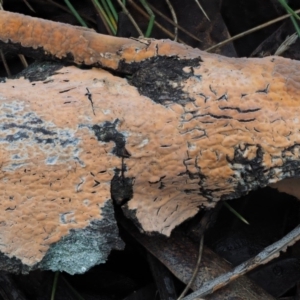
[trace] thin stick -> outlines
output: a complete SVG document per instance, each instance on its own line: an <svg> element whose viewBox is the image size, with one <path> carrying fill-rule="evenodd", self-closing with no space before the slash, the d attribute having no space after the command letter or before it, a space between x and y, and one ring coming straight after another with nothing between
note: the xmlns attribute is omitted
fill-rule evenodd
<svg viewBox="0 0 300 300"><path fill-rule="evenodd" d="M92 3L97 11L103 22L105 26L107 31L108 31L109 35L116 35L116 31L115 29L110 22L110 21L103 8L100 3L96 0L91 0Z"/></svg>
<svg viewBox="0 0 300 300"><path fill-rule="evenodd" d="M202 234L200 242L198 257L196 265L191 278L190 280L181 294L178 298L177 300L182 300L183 298L186 294L190 288L194 281L196 277L197 276L201 261L203 250L204 234Z"/></svg>
<svg viewBox="0 0 300 300"><path fill-rule="evenodd" d="M160 16L171 24L178 27L179 31L180 30L189 36L196 40L200 42L202 42L199 38L188 31L179 25L177 24L172 20L166 16L158 10L153 6L150 3L149 5L155 14L159 15ZM129 2L131 2L130 0Z"/></svg>
<svg viewBox="0 0 300 300"><path fill-rule="evenodd" d="M230 38L215 45L207 49L204 50L207 51L207 52L219 47L223 46L228 43L235 40L245 36L256 31L271 25L287 18L291 16L291 14L287 14L283 16L282 16L270 21L258 26L246 31L236 35ZM299 9L295 11L295 13L299 13L300 11L300 9Z"/></svg>
<svg viewBox="0 0 300 300"><path fill-rule="evenodd" d="M144 35L141 30L137 23L136 23L134 19L130 13L127 9L125 5L123 4L121 0L117 0L119 4L122 8L124 12L125 13L126 13L128 17L136 29L138 33L141 37L144 37Z"/></svg>
<svg viewBox="0 0 300 300"><path fill-rule="evenodd" d="M132 0L128 0L129 3L139 12L145 17L149 19L150 18L148 14L135 3ZM154 21L154 24L161 30L169 36L169 37L174 38L174 34L169 31L161 25L156 21ZM179 42L184 44L184 42L182 40L178 39Z"/></svg>
<svg viewBox="0 0 300 300"><path fill-rule="evenodd" d="M69 9L62 5L51 0L43 0L53 5L54 6L55 6L68 13L72 13L71 12ZM92 18L88 16L83 13L82 12L82 16L87 20L93 23L94 24L96 24L96 21Z"/></svg>
<svg viewBox="0 0 300 300"><path fill-rule="evenodd" d="M173 20L176 25L175 27L174 25L174 36L175 34L174 41L176 42L178 38L178 23L176 14L172 5L170 1L169 0L165 0L171 12Z"/></svg>
<svg viewBox="0 0 300 300"><path fill-rule="evenodd" d="M37 13L35 11L30 4L29 4L27 0L23 0L23 1L32 12Z"/></svg>
<svg viewBox="0 0 300 300"><path fill-rule="evenodd" d="M18 54L18 56L24 68L27 68L28 66L27 60L26 59L24 55L20 54Z"/></svg>
<svg viewBox="0 0 300 300"><path fill-rule="evenodd" d="M11 75L11 73L8 65L4 55L1 49L0 51L0 55L1 59L6 71L8 77L12 76Z"/></svg>
<svg viewBox="0 0 300 300"><path fill-rule="evenodd" d="M117 25L116 20L109 7L109 6L105 0L101 0L102 6L109 21L112 27L113 27L116 33L117 30ZM98 2L100 5L99 1Z"/></svg>
<svg viewBox="0 0 300 300"><path fill-rule="evenodd" d="M186 297L181 300L193 300L200 297L203 297L228 284L237 278L245 274L260 265L268 262L276 257L278 257L281 251L285 251L287 247L293 245L296 241L300 240L300 224L296 228L291 231L281 239L267 247L261 252L257 255L236 267L231 271L216 278L206 283L198 290L192 293Z"/></svg>
<svg viewBox="0 0 300 300"><path fill-rule="evenodd" d="M210 20L208 16L205 11L201 5L198 0L195 0L195 1L204 15L210 22Z"/></svg>

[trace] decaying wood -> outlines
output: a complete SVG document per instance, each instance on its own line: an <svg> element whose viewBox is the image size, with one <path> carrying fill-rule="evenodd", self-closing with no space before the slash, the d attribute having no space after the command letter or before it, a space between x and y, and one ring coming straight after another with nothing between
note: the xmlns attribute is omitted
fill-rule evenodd
<svg viewBox="0 0 300 300"><path fill-rule="evenodd" d="M174 282L172 274L160 261L149 252L147 254L147 260L154 280L156 285L157 291L161 300L174 300L178 299Z"/></svg>
<svg viewBox="0 0 300 300"><path fill-rule="evenodd" d="M264 264L279 256L281 251L286 251L287 247L288 247L296 243L300 238L300 224L298 226L278 241L265 248L265 249L255 256L237 266L231 271L216 278L206 283L198 290L183 299L184 300L194 300L212 293L216 290L226 285L234 280L240 276L252 270L259 265Z"/></svg>
<svg viewBox="0 0 300 300"><path fill-rule="evenodd" d="M29 218L30 225L26 235L22 234L17 243L0 248L5 253L23 254L31 264L37 248L43 255L50 245L73 229L86 227L92 219L101 219L101 207L111 198L123 206L126 215L135 220L142 230L169 235L174 227L197 213L200 207L213 207L218 200L235 198L251 190L268 185L289 177L298 177L300 172L300 137L299 132L300 62L276 57L268 57L261 59L229 58L211 54L166 40L135 40L105 36L75 27L0 11L0 43L18 48L27 54L45 56L75 63L99 67L103 69L80 70L74 67L66 67L49 76L43 81L30 82L26 79L8 80L0 85L1 125L0 135L2 208L1 221L1 238L5 245L11 240ZM121 78L125 74L133 75L129 79ZM30 239L27 246L23 239ZM113 75L104 69L115 71ZM9 250L4 247L16 247Z"/></svg>
<svg viewBox="0 0 300 300"><path fill-rule="evenodd" d="M7 274L4 272L0 272L0 295L1 299L8 300L28 300L28 299L20 289L13 279L11 275Z"/></svg>
<svg viewBox="0 0 300 300"><path fill-rule="evenodd" d="M140 232L124 218L117 218L126 230L142 245L158 259L179 279L186 284L189 282L196 264L198 253L197 245L185 235L180 232L173 232L171 237L167 238L160 236L150 237ZM213 300L247 299L256 300L264 299L273 300L275 299L250 279L245 276L240 276L234 281L230 283L221 289L215 290L213 294L208 295L204 299ZM212 251L208 247L204 246L202 259L199 270L195 279L191 286L194 291L199 289L208 282L221 275L231 271L232 269L231 265Z"/></svg>

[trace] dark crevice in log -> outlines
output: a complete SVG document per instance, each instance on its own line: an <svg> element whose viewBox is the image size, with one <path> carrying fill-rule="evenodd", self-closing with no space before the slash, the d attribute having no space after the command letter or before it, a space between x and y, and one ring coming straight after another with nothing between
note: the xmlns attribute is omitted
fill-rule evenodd
<svg viewBox="0 0 300 300"><path fill-rule="evenodd" d="M122 165L123 170L117 169L115 170L115 174L111 181L111 195L113 200L119 205L123 205L129 201L133 196L133 188L134 178L129 178L124 176L126 165Z"/></svg>
<svg viewBox="0 0 300 300"><path fill-rule="evenodd" d="M60 69L64 67L64 66L65 65L60 62L52 61L36 61L20 72L12 77L11 79L18 79L22 77L29 80L30 82L41 81L45 81L45 84L49 82L45 80L50 76L55 75ZM0 83L4 83L6 82L6 78L0 78ZM1 44L1 40L0 43Z"/></svg>
<svg viewBox="0 0 300 300"><path fill-rule="evenodd" d="M55 56L45 53L45 50L41 47L36 49L29 47L24 47L19 43L10 43L12 42L5 43L2 41L0 41L0 48L5 54L5 52L18 54L22 54L29 57L32 57L38 61L34 63L27 68L20 72L20 73L13 77L15 79L19 78L23 76L32 82L35 81L44 81L48 77L54 74L65 65L69 65L73 60L72 55L69 53L65 59L57 59ZM36 71L38 67L38 72Z"/></svg>
<svg viewBox="0 0 300 300"><path fill-rule="evenodd" d="M137 213L137 210L135 209L130 209L127 202L122 207L122 214L127 218L131 220L137 228L138 228L139 232L143 233L144 231L141 223L140 223L136 213ZM146 233L150 236L159 236L161 235L157 232L148 232ZM118 219L119 221L119 216Z"/></svg>

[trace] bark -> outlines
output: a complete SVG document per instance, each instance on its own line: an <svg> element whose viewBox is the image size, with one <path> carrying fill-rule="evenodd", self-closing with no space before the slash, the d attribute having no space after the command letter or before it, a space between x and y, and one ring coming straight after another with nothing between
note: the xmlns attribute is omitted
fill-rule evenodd
<svg viewBox="0 0 300 300"><path fill-rule="evenodd" d="M83 30L67 25L0 11L0 41L32 55L40 55L84 65L102 67L86 70L70 67L57 70L40 81L33 77L8 80L0 86L1 111L0 150L2 160L0 188L3 192L1 223L1 237L5 245L3 252L26 257L31 264L37 251L43 256L51 244L56 242L73 229L84 228L92 220L101 220L100 210L110 198L122 205L126 215L132 218L143 231L169 235L174 227L197 213L200 207L213 207L218 200L236 198L254 189L268 185L289 177L298 177L300 172L300 137L299 132L300 62L276 57L268 57L260 59L228 58L207 53L166 40L135 40L103 36L89 30ZM13 245L6 245L30 217L30 229ZM25 246L24 240L34 237L35 249L31 243ZM123 77L130 73L129 79Z"/></svg>

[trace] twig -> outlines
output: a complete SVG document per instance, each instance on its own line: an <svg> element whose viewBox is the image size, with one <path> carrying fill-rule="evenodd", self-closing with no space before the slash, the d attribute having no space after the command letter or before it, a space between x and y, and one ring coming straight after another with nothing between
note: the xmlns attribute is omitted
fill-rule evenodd
<svg viewBox="0 0 300 300"><path fill-rule="evenodd" d="M205 11L201 5L198 0L195 0L195 1L204 15L210 22L210 20L208 16Z"/></svg>
<svg viewBox="0 0 300 300"><path fill-rule="evenodd" d="M169 0L165 0L171 12L173 20L176 25L174 27L174 41L176 42L178 38L178 23L176 14L172 5L170 1Z"/></svg>
<svg viewBox="0 0 300 300"><path fill-rule="evenodd" d="M27 0L23 0L23 1L32 12L37 13L35 11L30 4L29 4Z"/></svg>
<svg viewBox="0 0 300 300"><path fill-rule="evenodd" d="M135 3L131 0L128 0L129 3L140 13L146 18L148 19L150 18L148 14ZM154 24L161 30L170 37L173 38L174 38L174 34L172 33L161 25L156 21L154 21ZM179 42L184 44L184 42L182 40L178 39Z"/></svg>
<svg viewBox="0 0 300 300"><path fill-rule="evenodd" d="M28 66L27 60L26 59L24 55L20 54L18 54L18 56L24 68L27 68Z"/></svg>
<svg viewBox="0 0 300 300"><path fill-rule="evenodd" d="M144 35L141 30L140 28L130 13L127 9L125 5L123 4L121 0L117 0L119 4L122 8L122 9L124 12L128 17L134 26L137 31L139 35L139 36L144 37Z"/></svg>
<svg viewBox="0 0 300 300"><path fill-rule="evenodd" d="M267 22L261 25L255 27L249 30L243 32L232 37L213 46L209 48L205 49L205 51L210 51L219 47L223 46L228 43L235 40L245 36L256 31L271 25L275 23L285 19L291 16L291 14L286 14L286 15L279 17L273 20ZM295 11L295 13L299 13L300 11L300 9L299 9Z"/></svg>
<svg viewBox="0 0 300 300"><path fill-rule="evenodd" d="M287 247L293 245L296 241L300 240L300 224L298 226L281 239L278 241L267 247L261 252L257 255L236 267L231 271L216 278L204 284L203 287L184 298L181 300L193 300L200 297L203 297L228 284L237 278L246 273L250 271L259 265L264 264L275 258L279 256L280 251L285 251Z"/></svg>
<svg viewBox="0 0 300 300"><path fill-rule="evenodd" d="M8 77L12 76L11 75L11 73L8 65L4 55L1 49L0 52L0 57L4 66Z"/></svg>
<svg viewBox="0 0 300 300"><path fill-rule="evenodd" d="M203 250L204 234L202 234L200 242L198 257L196 265L191 278L190 280L181 294L178 298L177 300L182 300L183 298L186 294L190 288L194 281L196 277L200 266Z"/></svg>
<svg viewBox="0 0 300 300"><path fill-rule="evenodd" d="M188 31L178 24L177 24L172 20L166 16L153 6L150 3L149 5L150 7L153 11L156 14L160 16L174 26L178 27L179 31L180 30L192 38L200 42L202 42L199 38ZM131 0L128 1L131 3Z"/></svg>
<svg viewBox="0 0 300 300"><path fill-rule="evenodd" d="M110 21L109 18L106 13L104 9L100 3L96 0L91 0L91 1L99 15L101 16L102 21L104 21L105 26L108 31L109 34L112 35L116 35L116 29Z"/></svg>

